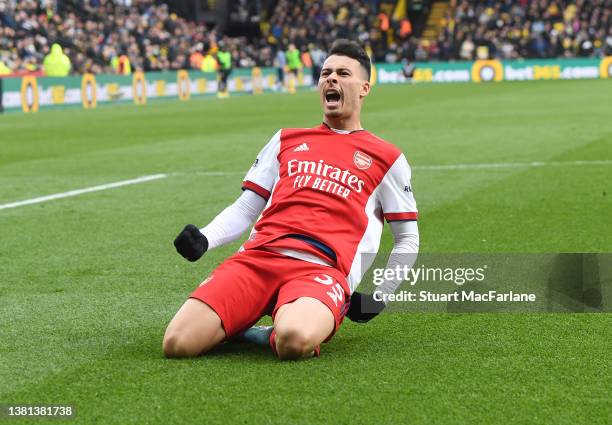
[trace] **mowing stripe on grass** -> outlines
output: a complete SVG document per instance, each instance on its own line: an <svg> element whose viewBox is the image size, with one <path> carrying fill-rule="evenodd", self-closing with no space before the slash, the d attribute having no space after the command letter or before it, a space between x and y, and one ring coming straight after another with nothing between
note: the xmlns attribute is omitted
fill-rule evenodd
<svg viewBox="0 0 612 425"><path fill-rule="evenodd" d="M419 165L415 165L411 167L414 170L431 170L435 171L452 170L493 169L504 168L530 168L552 166L607 166L612 165L612 160L578 160L574 161L543 161L521 162L489 163L475 163L453 164ZM181 172L170 173L169 176L185 176L192 175L215 176L246 175L246 170L243 171L203 171Z"/></svg>
<svg viewBox="0 0 612 425"><path fill-rule="evenodd" d="M0 205L0 210L14 208L22 206L40 203L79 195L94 192L147 182L149 181L156 180L168 177L168 174L154 174L126 180L79 189L29 199L21 201L10 203Z"/></svg>
<svg viewBox="0 0 612 425"><path fill-rule="evenodd" d="M63 198L81 195L82 194L116 188L174 176L201 175L210 176L244 175L245 171L195 171L186 173L177 172L173 173L163 173L144 176L133 179L106 184L49 195L6 204L0 204L0 210L40 203ZM612 165L612 160L593 160L591 161L581 160L576 161L520 162L496 163L480 163L425 165L416 165L411 168L415 170L461 170L484 169L513 168L523 168L553 166L579 166L600 165L607 166Z"/></svg>

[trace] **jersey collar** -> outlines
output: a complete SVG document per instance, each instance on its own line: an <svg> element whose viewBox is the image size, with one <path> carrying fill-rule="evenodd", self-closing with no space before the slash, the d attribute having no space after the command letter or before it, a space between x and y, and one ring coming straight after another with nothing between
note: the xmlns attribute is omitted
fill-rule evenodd
<svg viewBox="0 0 612 425"><path fill-rule="evenodd" d="M366 131L365 129L351 130L343 130L331 128L329 125L324 122L323 122L320 127L322 129L331 131L337 134L352 134L357 132Z"/></svg>

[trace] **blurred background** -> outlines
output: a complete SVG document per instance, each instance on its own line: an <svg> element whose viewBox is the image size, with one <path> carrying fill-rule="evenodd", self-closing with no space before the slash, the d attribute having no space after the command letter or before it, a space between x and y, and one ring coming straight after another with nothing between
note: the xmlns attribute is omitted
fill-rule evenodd
<svg viewBox="0 0 612 425"><path fill-rule="evenodd" d="M320 65L331 42L340 37L358 39L366 48L374 62L397 63L495 59L601 57L612 55L612 0L575 1L553 0L513 0L495 1L457 0L443 1L421 0L178 0L172 1L136 0L0 0L0 75L129 74L135 71L150 71L192 69L205 71L206 57L210 55L216 62L219 49L230 54L233 68L285 66L286 53L292 44L299 50L301 63L307 67ZM62 69L45 69L44 62L54 44L58 44L55 53L66 55Z"/></svg>

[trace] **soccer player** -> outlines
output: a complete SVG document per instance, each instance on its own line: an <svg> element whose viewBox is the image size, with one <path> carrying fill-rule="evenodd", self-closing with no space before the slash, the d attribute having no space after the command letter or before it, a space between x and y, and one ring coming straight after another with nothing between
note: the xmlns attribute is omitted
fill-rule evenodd
<svg viewBox="0 0 612 425"><path fill-rule="evenodd" d="M229 50L225 48L225 42L220 40L219 45L219 49L217 53L218 69L218 79L219 83L217 97L224 98L229 97L228 84L228 79L231 73L232 69L232 56Z"/></svg>
<svg viewBox="0 0 612 425"><path fill-rule="evenodd" d="M300 52L292 42L288 47L288 49L285 54L287 63L288 77L287 86L288 84L288 91L291 93L295 93L298 82L298 75L303 66L300 57Z"/></svg>
<svg viewBox="0 0 612 425"><path fill-rule="evenodd" d="M417 210L410 183L411 171L405 156L398 148L363 129L360 120L361 105L370 91L370 59L358 44L348 40L336 40L322 68L318 86L324 117L323 123L315 128L279 130L260 153L243 181L241 196L203 229L188 224L173 242L178 252L189 261L196 261L208 250L237 239L255 222L251 235L238 252L219 265L190 296L171 321L164 336L163 349L167 357L190 357L203 354L225 340L231 339L248 329L267 313L272 316L274 325L268 339L270 346L280 359L296 359L318 355L320 344L331 339L346 314L351 320L362 322L370 320L384 308L385 303L372 295L355 292L364 272L374 259L364 254L378 251L384 219L389 222L395 241L389 265L400 265L406 254L416 254L418 247ZM400 282L388 281L376 289L383 294L393 292Z"/></svg>

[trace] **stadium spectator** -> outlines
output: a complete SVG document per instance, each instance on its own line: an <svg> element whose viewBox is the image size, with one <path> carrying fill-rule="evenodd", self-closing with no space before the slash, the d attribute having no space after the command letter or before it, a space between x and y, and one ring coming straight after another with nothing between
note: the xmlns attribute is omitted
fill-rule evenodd
<svg viewBox="0 0 612 425"><path fill-rule="evenodd" d="M192 52L189 58L190 68L200 70L202 67L202 62L204 58L202 54L203 45L200 43L193 48L192 47Z"/></svg>
<svg viewBox="0 0 612 425"><path fill-rule="evenodd" d="M0 76L7 75L11 74L11 71L5 63L1 60L0 61Z"/></svg>
<svg viewBox="0 0 612 425"><path fill-rule="evenodd" d="M320 47L315 45L314 43L310 43L309 46L310 55L313 66L312 67L312 73L313 85L317 85L323 64L326 57L326 53Z"/></svg>
<svg viewBox="0 0 612 425"><path fill-rule="evenodd" d="M51 52L45 56L43 63L43 70L47 76L54 76L61 77L69 75L72 65L70 60L67 55L63 53L62 47L58 44L54 43L51 48Z"/></svg>
<svg viewBox="0 0 612 425"><path fill-rule="evenodd" d="M202 61L201 70L201 71L206 72L216 72L218 68L218 63L211 52L208 52L204 57Z"/></svg>
<svg viewBox="0 0 612 425"><path fill-rule="evenodd" d="M277 89L279 90L283 89L284 85L285 77L285 68L287 64L286 56L285 52L282 48L278 48L274 60L274 66L277 70Z"/></svg>
<svg viewBox="0 0 612 425"><path fill-rule="evenodd" d="M300 58L301 64L302 62L303 67L311 68L312 66L312 57L311 59L310 53L308 49L304 49L301 53Z"/></svg>
<svg viewBox="0 0 612 425"><path fill-rule="evenodd" d="M111 65L115 73L121 75L129 75L132 73L132 69L130 61L128 55L123 54L119 56L114 56L111 60Z"/></svg>
<svg viewBox="0 0 612 425"><path fill-rule="evenodd" d="M412 25L409 19L405 18L401 20L400 24L399 35L402 40L405 39L412 34Z"/></svg>

